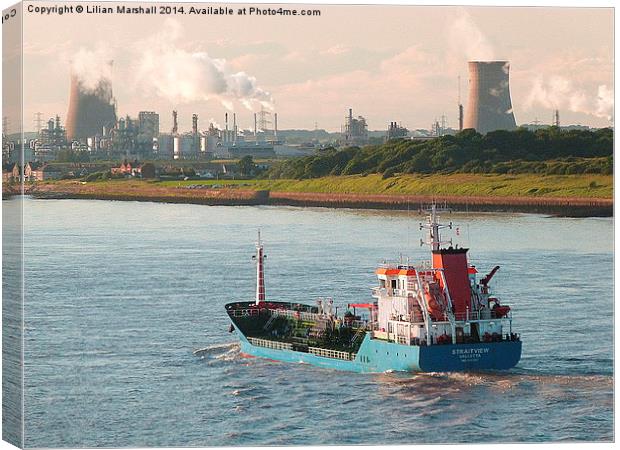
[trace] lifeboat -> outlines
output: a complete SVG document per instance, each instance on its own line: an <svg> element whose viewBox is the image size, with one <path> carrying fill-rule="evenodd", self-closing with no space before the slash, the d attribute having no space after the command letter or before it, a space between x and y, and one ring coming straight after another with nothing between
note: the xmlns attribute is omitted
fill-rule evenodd
<svg viewBox="0 0 620 450"><path fill-rule="evenodd" d="M445 298L438 283L434 282L426 284L424 297L426 301L429 314L433 320L437 321L444 320L446 315L446 303Z"/></svg>
<svg viewBox="0 0 620 450"><path fill-rule="evenodd" d="M495 318L502 318L506 316L510 310L510 307L506 305L501 305L498 299L494 297L490 297L492 298L489 298L489 302L493 302L494 304L491 310L493 313Z"/></svg>
<svg viewBox="0 0 620 450"><path fill-rule="evenodd" d="M510 307L506 305L507 306L501 306L503 305L496 304L492 309L492 311L495 315L496 318L502 318L506 316L510 310Z"/></svg>

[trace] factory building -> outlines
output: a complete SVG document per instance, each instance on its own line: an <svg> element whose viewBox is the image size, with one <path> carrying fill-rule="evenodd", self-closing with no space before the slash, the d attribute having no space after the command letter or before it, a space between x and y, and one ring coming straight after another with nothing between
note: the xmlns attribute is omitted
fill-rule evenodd
<svg viewBox="0 0 620 450"><path fill-rule="evenodd" d="M37 138L30 141L29 146L32 151L34 160L39 161L50 161L55 159L59 150L67 148L68 144L65 130L61 125L59 115L54 118L49 119L45 128L41 128L38 133Z"/></svg>
<svg viewBox="0 0 620 450"><path fill-rule="evenodd" d="M341 145L348 146L358 146L367 145L369 141L368 128L365 117L359 116L356 118L353 117L352 109L349 109L349 114L345 118L345 123L341 128L341 132L342 136Z"/></svg>
<svg viewBox="0 0 620 450"><path fill-rule="evenodd" d="M149 139L157 138L159 135L159 116L156 112L146 111L141 111L138 115L138 119L140 134L146 138Z"/></svg>
<svg viewBox="0 0 620 450"><path fill-rule="evenodd" d="M172 112L173 123L170 135L160 140L159 145L160 149L169 149L169 154L171 158L175 160L182 159L195 159L199 156L202 136L198 128L198 114L192 114L192 131L187 133L179 133L178 118L177 110Z"/></svg>
<svg viewBox="0 0 620 450"><path fill-rule="evenodd" d="M60 121L60 117L57 115L54 120L51 118L47 123L47 127L40 130L38 134L38 140L42 145L50 147L62 147L66 146L67 142L66 131L61 125Z"/></svg>
<svg viewBox="0 0 620 450"><path fill-rule="evenodd" d="M137 143L144 153L149 152L157 154L159 149L158 144L158 140L160 131L159 116L156 112L148 111L141 111L138 115L138 128Z"/></svg>
<svg viewBox="0 0 620 450"><path fill-rule="evenodd" d="M228 115L226 112L225 119L225 130L218 130L211 124L209 130L206 135L206 144L207 152L215 157L237 159L247 156L251 156L255 158L272 158L276 156L274 146L277 142L277 124L273 134L274 138L270 140L265 139L265 130L263 129L259 137L257 114L254 114L254 131L253 135L248 137L243 133L239 133L239 131L236 119L236 114L233 113L233 118L232 129L229 129ZM277 123L277 114L276 116L276 125Z"/></svg>
<svg viewBox="0 0 620 450"><path fill-rule="evenodd" d="M469 92L468 103L463 128L472 128L483 134L496 130L516 130L516 123L512 107L509 84L509 61L469 61Z"/></svg>
<svg viewBox="0 0 620 450"><path fill-rule="evenodd" d="M386 141L393 139L405 138L408 136L409 130L396 122L390 122L386 135Z"/></svg>

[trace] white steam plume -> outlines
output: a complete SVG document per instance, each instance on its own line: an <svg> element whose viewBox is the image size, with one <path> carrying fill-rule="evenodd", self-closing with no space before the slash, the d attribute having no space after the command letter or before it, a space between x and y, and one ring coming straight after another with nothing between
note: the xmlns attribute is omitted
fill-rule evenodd
<svg viewBox="0 0 620 450"><path fill-rule="evenodd" d="M584 88L576 87L572 81L562 76L553 76L545 80L542 76L538 76L533 80L532 87L524 105L526 109L530 109L535 105L539 105L549 109L567 109L573 112L583 113L602 118L611 119L614 104L613 91L605 85L599 85L596 94L587 92Z"/></svg>
<svg viewBox="0 0 620 450"><path fill-rule="evenodd" d="M84 48L80 48L71 58L71 69L72 75L76 76L80 83L82 88L89 91L94 91L99 88L103 82L111 83L112 77L112 61L110 53L107 49L101 47L94 50L88 50Z"/></svg>
<svg viewBox="0 0 620 450"><path fill-rule="evenodd" d="M209 118L208 122L211 126L211 123L214 127L215 128L222 129L221 125L213 118Z"/></svg>
<svg viewBox="0 0 620 450"><path fill-rule="evenodd" d="M494 59L494 50L492 45L484 34L475 23L469 13L463 9L460 14L451 24L448 31L448 37L450 44L452 53L466 56L469 61L474 61L479 60L481 61Z"/></svg>
<svg viewBox="0 0 620 450"><path fill-rule="evenodd" d="M273 101L271 95L258 85L256 78L244 72L232 72L224 59L213 58L203 51L188 51L180 47L181 27L178 21L168 20L159 34L139 43L136 49L140 51L135 71L136 83L150 95L154 94L176 104L188 103L216 99L229 110L233 110L235 99L249 109L259 104L271 110Z"/></svg>
<svg viewBox="0 0 620 450"><path fill-rule="evenodd" d="M607 87L607 85L600 85L598 88L598 94L596 102L597 106L596 110L596 114L600 117L605 117L611 121L614 108L614 94L613 90Z"/></svg>

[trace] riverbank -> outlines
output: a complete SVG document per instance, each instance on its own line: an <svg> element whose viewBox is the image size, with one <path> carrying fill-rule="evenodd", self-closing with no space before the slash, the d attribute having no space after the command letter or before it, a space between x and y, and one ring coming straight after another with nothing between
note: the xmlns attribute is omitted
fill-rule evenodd
<svg viewBox="0 0 620 450"><path fill-rule="evenodd" d="M489 190L495 194L476 195L466 194L476 180L467 175L469 181L445 175L443 189L436 189L431 194L419 188L418 193L410 194L403 187L408 180L378 180L371 177L346 177L337 187L350 192L335 192L336 188L326 189L333 180L323 180L323 192L315 185L322 180L248 180L168 181L164 182L133 180L116 180L88 183L70 180L30 185L25 192L37 198L52 199L94 199L128 201L145 201L215 205L285 205L305 207L318 207L372 209L414 210L433 201L448 203L454 210L469 211L525 212L577 217L613 215L613 198L598 197L593 194L604 194L612 191L613 183L612 177L564 177L552 179L545 177L537 186L529 183L528 195L498 195L502 191L519 192L519 186L528 181L518 177L504 177L498 176L486 177L485 183L479 183L479 190ZM370 186L376 191L381 189L371 183L393 183L388 187L383 187L383 193L364 192L359 185L356 190L351 184L365 182L367 191ZM430 185L437 182L436 176L414 181ZM459 193L450 193L450 181L454 187L461 189ZM397 185L400 193L393 193L389 190ZM583 195L557 195L579 192ZM555 181L555 190L549 189Z"/></svg>

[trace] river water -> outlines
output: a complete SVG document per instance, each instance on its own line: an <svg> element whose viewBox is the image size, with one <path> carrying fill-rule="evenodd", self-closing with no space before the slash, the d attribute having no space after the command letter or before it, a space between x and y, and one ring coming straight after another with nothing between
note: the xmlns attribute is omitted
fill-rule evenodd
<svg viewBox="0 0 620 450"><path fill-rule="evenodd" d="M354 374L242 357L223 308L228 301L253 298L255 268L251 259L258 225L267 247L266 288L270 299L313 302L318 296L332 296L337 305L368 300L377 263L403 255L414 261L427 258L428 250L419 246L418 213L277 207L234 207L106 201L25 199L25 326L25 445L31 447L203 446L487 442L608 441L613 440L613 218L558 218L521 214L452 214L455 241L472 248L470 258L483 273L496 264L503 266L493 282L501 299L513 307L515 329L523 338L523 357L516 369L502 373L470 374Z"/></svg>

